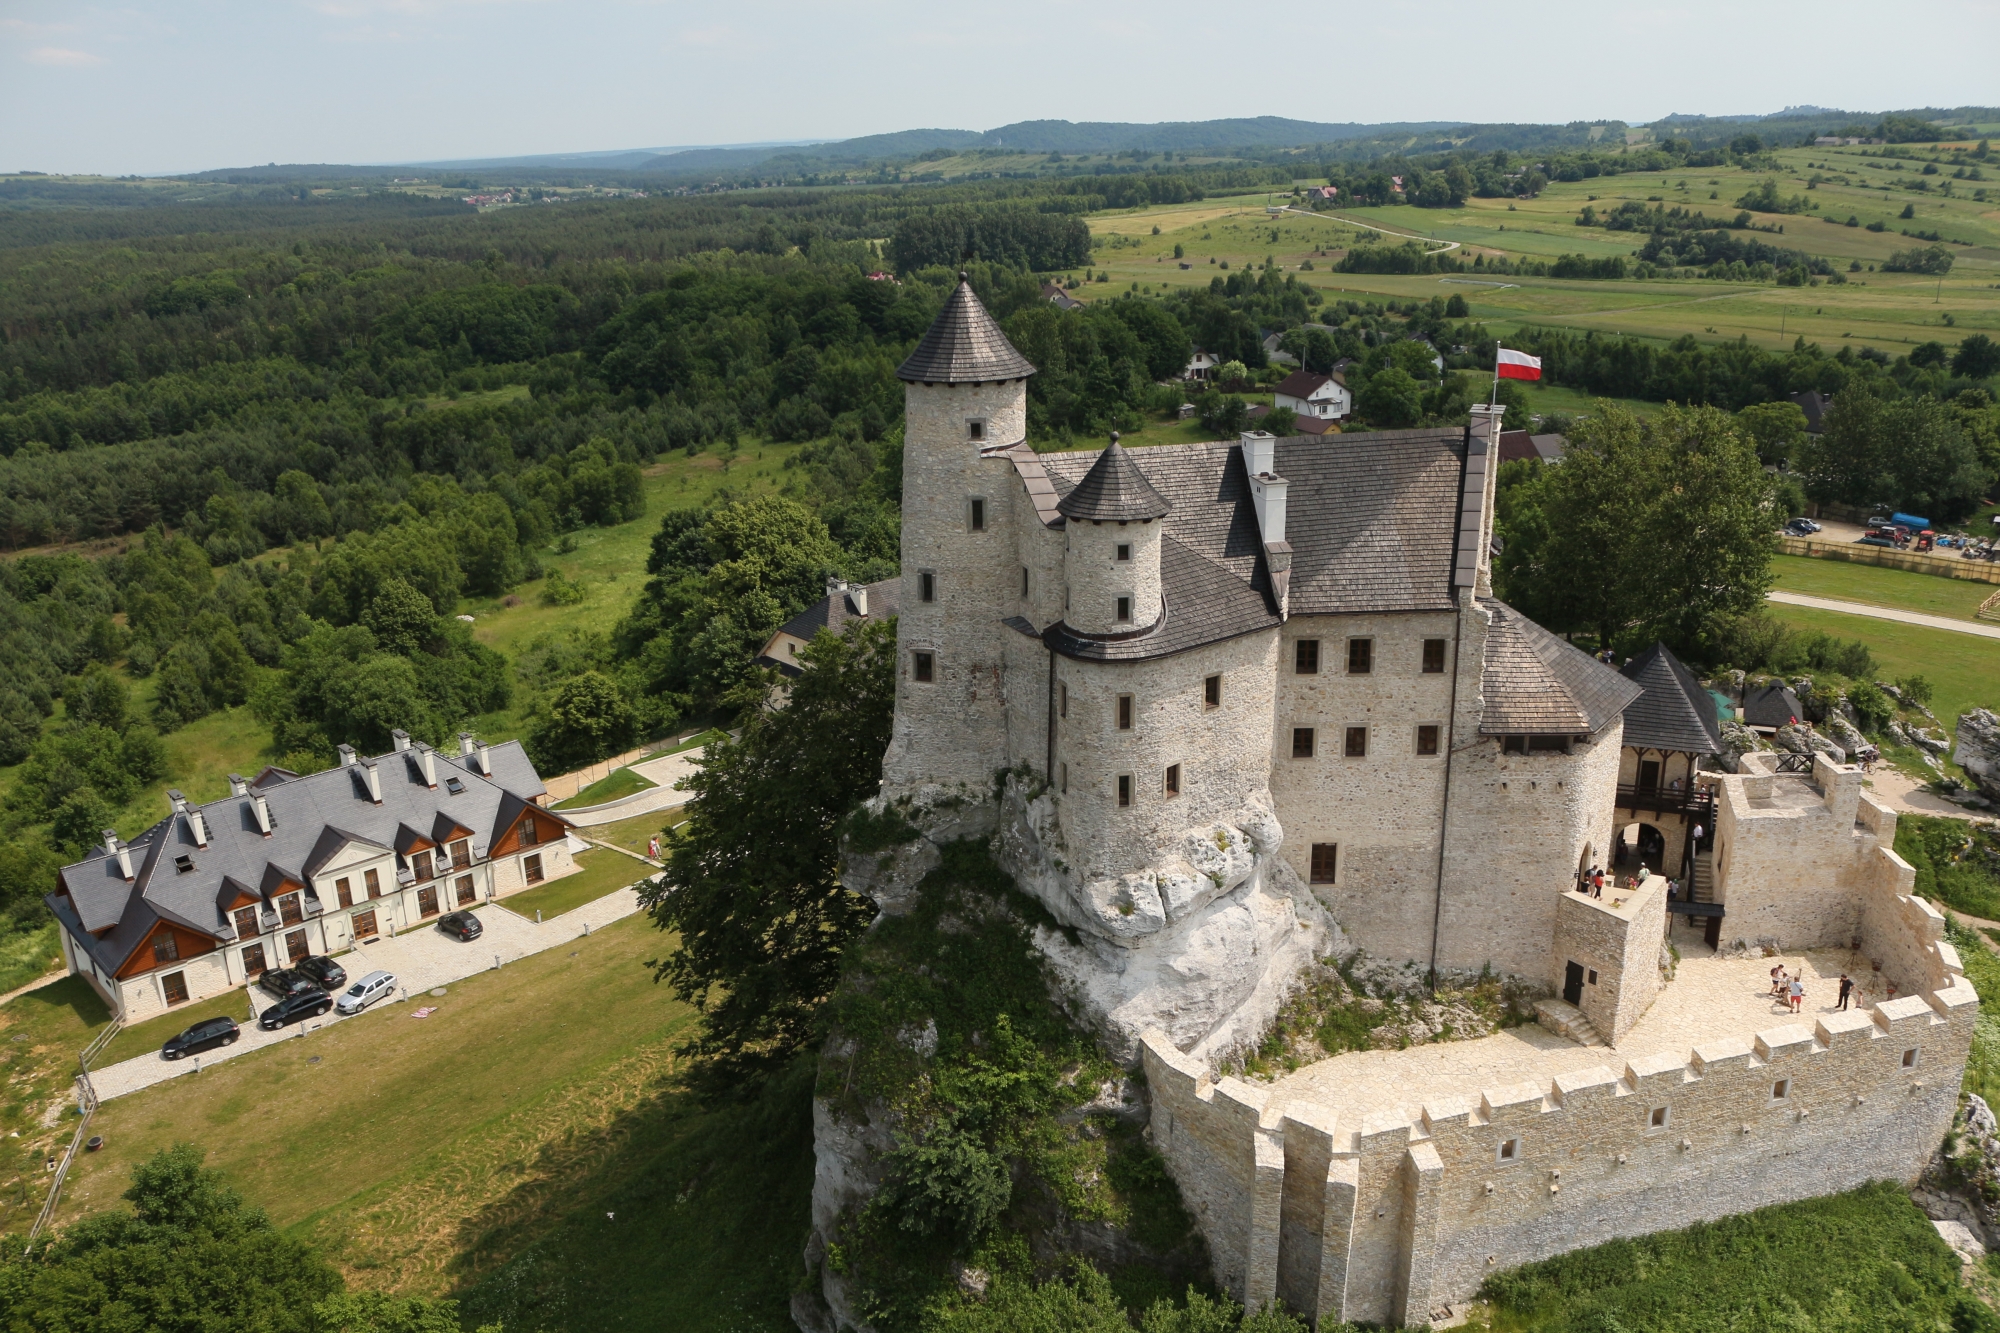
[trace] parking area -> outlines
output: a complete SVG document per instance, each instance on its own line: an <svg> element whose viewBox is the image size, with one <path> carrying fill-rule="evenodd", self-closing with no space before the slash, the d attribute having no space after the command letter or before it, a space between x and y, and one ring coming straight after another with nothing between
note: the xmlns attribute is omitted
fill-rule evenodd
<svg viewBox="0 0 2000 1333"><path fill-rule="evenodd" d="M244 1004L236 1016L242 1031L236 1044L170 1063L155 1050L91 1072L91 1080L101 1103L171 1079L196 1075L202 1067L237 1058L284 1040L309 1040L312 1033L337 1022L364 1020L383 1014L406 1017L421 1005L428 992L567 942L639 911L636 890L627 886L538 925L509 910L503 903L490 903L475 910L485 929L480 939L463 943L431 927L380 940L337 957L351 981L377 968L395 973L399 984L393 995L350 1020L335 1012L269 1033L256 1027L254 1014L274 1003L269 995L249 989L237 992Z"/></svg>

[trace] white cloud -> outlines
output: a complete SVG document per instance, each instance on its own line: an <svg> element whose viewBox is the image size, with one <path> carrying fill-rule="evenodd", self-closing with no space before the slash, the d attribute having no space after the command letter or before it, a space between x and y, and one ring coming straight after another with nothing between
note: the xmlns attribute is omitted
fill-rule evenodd
<svg viewBox="0 0 2000 1333"><path fill-rule="evenodd" d="M86 67L101 64L102 58L90 52L68 48L52 47L40 47L29 52L27 57L31 62L43 65L63 67Z"/></svg>

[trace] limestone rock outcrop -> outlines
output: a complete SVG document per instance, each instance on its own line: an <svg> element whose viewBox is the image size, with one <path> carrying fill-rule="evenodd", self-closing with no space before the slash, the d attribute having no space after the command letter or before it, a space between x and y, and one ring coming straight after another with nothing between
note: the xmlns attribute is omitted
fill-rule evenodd
<svg viewBox="0 0 2000 1333"><path fill-rule="evenodd" d="M1957 721L1956 742L1952 758L1977 785L1981 793L1990 800L2000 801L2000 717L1989 709L1972 709L1960 715Z"/></svg>

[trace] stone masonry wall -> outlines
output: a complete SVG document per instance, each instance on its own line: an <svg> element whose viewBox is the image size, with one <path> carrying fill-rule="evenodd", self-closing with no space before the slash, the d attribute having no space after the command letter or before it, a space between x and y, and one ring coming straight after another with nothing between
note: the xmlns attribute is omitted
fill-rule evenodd
<svg viewBox="0 0 2000 1333"><path fill-rule="evenodd" d="M1093 634L1127 633L1156 623L1162 607L1162 525L1157 522L1108 523L1071 520L1066 525L1065 575L1068 595L1063 620L1081 632ZM1116 599L1121 596L1131 597L1130 615L1124 623L1115 620ZM1121 561L1115 557L1118 546L1128 547L1128 559Z"/></svg>
<svg viewBox="0 0 2000 1333"><path fill-rule="evenodd" d="M1639 888L1628 890L1607 888L1602 899L1567 891L1559 897L1549 975L1550 989L1561 992L1568 962L1574 961L1586 969L1579 1008L1605 1041L1614 1046L1649 1009L1662 988L1659 957L1666 930L1666 879L1652 874Z"/></svg>
<svg viewBox="0 0 2000 1333"><path fill-rule="evenodd" d="M1811 780L1800 774L1753 772L1703 777L1717 791L1717 817L1713 848L1717 901L1724 903L1723 942L1749 948L1769 944L1789 949L1848 945L1863 932L1863 904L1877 884L1899 881L1906 890L1914 873L1887 849L1894 841L1895 816L1860 789L1860 770L1820 762Z"/></svg>

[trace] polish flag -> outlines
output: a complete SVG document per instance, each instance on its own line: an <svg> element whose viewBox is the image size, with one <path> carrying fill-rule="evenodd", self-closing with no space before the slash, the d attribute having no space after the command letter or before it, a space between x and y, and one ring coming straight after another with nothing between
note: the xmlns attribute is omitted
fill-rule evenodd
<svg viewBox="0 0 2000 1333"><path fill-rule="evenodd" d="M1498 377L1503 378L1537 381L1541 378L1541 363L1540 358L1502 347L1497 349L1497 362L1496 369Z"/></svg>

